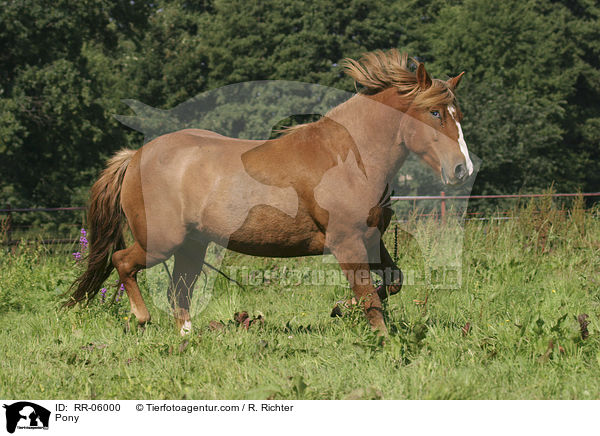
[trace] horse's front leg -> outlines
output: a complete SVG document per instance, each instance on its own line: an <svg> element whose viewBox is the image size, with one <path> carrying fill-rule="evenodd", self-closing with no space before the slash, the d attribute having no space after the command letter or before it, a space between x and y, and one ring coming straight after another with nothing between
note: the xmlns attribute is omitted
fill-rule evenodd
<svg viewBox="0 0 600 436"><path fill-rule="evenodd" d="M362 303L366 316L372 328L377 331L380 335L384 336L388 335L383 316L382 306L380 298L371 280L370 267L368 261L367 250L363 241L359 238L352 238L340 242L331 247L331 251L337 259L353 290L356 300Z"/></svg>
<svg viewBox="0 0 600 436"><path fill-rule="evenodd" d="M395 263L386 248L382 240L380 240L380 262L370 264L370 270L382 278L383 283L375 289L381 301L385 300L389 296L400 292L403 282L403 275L401 270ZM336 303L331 313L331 317L338 317L343 316L343 309L351 306L357 303L356 298L341 300Z"/></svg>

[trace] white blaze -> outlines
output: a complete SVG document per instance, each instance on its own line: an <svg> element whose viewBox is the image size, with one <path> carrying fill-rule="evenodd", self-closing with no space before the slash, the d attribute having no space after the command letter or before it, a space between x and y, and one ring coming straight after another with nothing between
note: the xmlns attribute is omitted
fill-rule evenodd
<svg viewBox="0 0 600 436"><path fill-rule="evenodd" d="M448 106L448 110L457 126L459 136L458 139L460 149L465 158L466 163L469 176L473 174L473 165L469 155L468 149L463 135L462 129L460 124L456 118L456 109L452 106Z"/></svg>

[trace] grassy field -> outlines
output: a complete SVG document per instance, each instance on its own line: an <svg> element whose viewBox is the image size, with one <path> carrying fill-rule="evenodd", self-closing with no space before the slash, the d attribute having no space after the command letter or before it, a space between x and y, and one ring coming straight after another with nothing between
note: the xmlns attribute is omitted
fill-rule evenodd
<svg viewBox="0 0 600 436"><path fill-rule="evenodd" d="M129 321L127 296L113 304L96 300L88 307L65 311L58 310L61 295L79 271L69 253L31 246L0 254L0 397L43 399L243 399L600 399L600 341L599 337L600 295L600 223L598 211L586 214L578 208L565 215L541 202L519 211L520 219L501 222L469 222L465 226L461 290L433 289L425 284L407 286L385 306L390 337L383 347L358 309L341 318L329 318L333 303L351 293L345 285L315 286L309 283L294 285L266 281L243 290L219 277L210 303L194 320L193 333L184 339L177 335L172 319L163 309L156 289L164 272L160 266L144 282L143 291L154 321L142 332ZM279 268L325 268L320 258L266 259L229 255L224 262L267 271ZM398 264L405 270L423 270L423 259L415 242L401 233ZM235 311L264 316L264 324L243 329L232 319ZM438 225L423 222L421 231L441 231ZM578 316L588 314L587 338ZM220 321L224 329L210 329L210 321ZM391 233L387 236L391 248Z"/></svg>

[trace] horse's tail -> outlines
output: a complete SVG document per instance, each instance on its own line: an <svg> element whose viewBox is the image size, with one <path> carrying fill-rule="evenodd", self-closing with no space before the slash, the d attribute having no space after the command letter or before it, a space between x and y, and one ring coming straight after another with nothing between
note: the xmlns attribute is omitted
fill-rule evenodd
<svg viewBox="0 0 600 436"><path fill-rule="evenodd" d="M88 218L88 231L89 251L86 270L75 281L67 293L71 292L70 298L64 302L63 306L70 307L84 300L89 301L99 292L101 286L108 277L114 268L111 259L113 252L125 248L125 243L122 230L122 211L120 201L121 188L124 176L131 159L136 151L125 149L115 154L109 161L100 178L96 181L91 190Z"/></svg>

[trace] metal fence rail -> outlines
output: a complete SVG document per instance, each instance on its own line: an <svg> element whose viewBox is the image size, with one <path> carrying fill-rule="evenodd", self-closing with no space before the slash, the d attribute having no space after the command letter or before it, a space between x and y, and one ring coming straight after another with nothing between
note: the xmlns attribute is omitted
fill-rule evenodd
<svg viewBox="0 0 600 436"><path fill-rule="evenodd" d="M389 199L397 201L408 200L446 200L469 199L491 199L514 198L530 198L549 197L578 197L576 196L589 197L600 196L600 192L592 193L566 193L544 194L507 194L485 195L470 195L446 196L443 191L440 196L393 196Z"/></svg>
<svg viewBox="0 0 600 436"><path fill-rule="evenodd" d="M28 243L40 243L45 245L56 244L71 244L76 243L79 239L63 238L39 239L27 241L22 241L18 239L13 239L12 236L15 229L13 218L13 213L50 212L73 211L84 211L88 208L84 206L60 207L47 207L25 208L13 208L10 204L5 207L7 208L0 209L0 215L6 215L5 219L0 218L0 245L17 245L23 242Z"/></svg>
<svg viewBox="0 0 600 436"><path fill-rule="evenodd" d="M439 196L393 196L389 198L393 201L411 201L416 204L416 201L425 200L433 200L440 201L440 212L439 216L443 221L448 213L446 207L446 202L453 200L479 200L492 199L537 198L549 196L553 198L568 197L600 197L600 192L586 193L565 193L543 194L503 194L481 195L461 195L453 196L445 195L445 192L441 192ZM6 219L0 219L0 243L6 245L15 245L22 242L11 238L14 230L13 213L40 212L79 211L87 210L86 206L60 207L49 208L45 207L29 208L12 208L9 204L5 209L0 209L0 215L6 215ZM43 239L24 242L29 242L47 244L69 244L76 243L79 239L58 238L54 239ZM480 217L465 218L471 220L485 220L492 219L503 220L510 219L510 217L494 217L492 218ZM433 216L438 214L422 214L422 216Z"/></svg>
<svg viewBox="0 0 600 436"><path fill-rule="evenodd" d="M497 199L510 199L550 197L554 198L569 197L600 197L600 192L588 193L564 193L542 194L501 194L479 195L466 195L448 196L442 191L439 196L391 196L389 200L396 201L413 201L413 204L420 200L440 200L440 216L442 220L445 220L447 214L446 205L446 201L455 200L474 200ZM510 219L510 217L496 217L492 218L477 217L473 218L465 218L468 220L486 220L490 219L505 220ZM433 214L425 214L427 217Z"/></svg>

